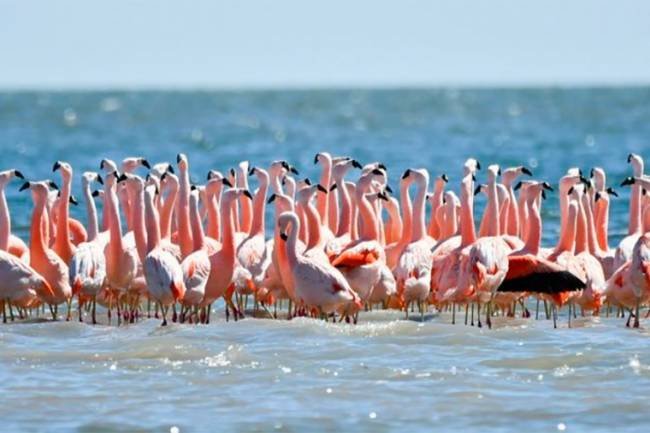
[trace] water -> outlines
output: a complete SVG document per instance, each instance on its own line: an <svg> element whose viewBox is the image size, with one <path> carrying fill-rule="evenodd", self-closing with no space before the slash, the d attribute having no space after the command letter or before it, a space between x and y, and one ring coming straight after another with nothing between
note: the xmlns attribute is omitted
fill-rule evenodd
<svg viewBox="0 0 650 433"><path fill-rule="evenodd" d="M68 323L33 322L0 326L0 378L4 393L0 416L7 431L177 431L235 430L244 431L388 431L403 430L574 431L646 431L649 402L646 391L650 382L650 354L647 330L631 331L618 318L578 318L569 330L564 317L558 331L547 321L497 319L493 331L450 324L450 315L429 314L424 322L404 320L400 312L364 312L358 326L327 324L311 320L275 321L256 319L225 323L220 305L210 326L173 325L163 330L154 319L119 328ZM193 177L200 182L210 168L225 170L243 158L261 166L284 157L313 179L319 175L312 158L318 150L351 155L363 162L381 160L387 163L393 187L404 168L425 166L434 174L447 173L456 190L462 161L470 155L487 164L528 164L537 177L555 183L568 167L604 166L613 185L630 173L625 158L630 151L647 155L650 126L649 88L617 89L320 91L284 92L0 93L0 139L1 169L16 167L33 179L59 176L50 172L56 159L68 160L78 173L98 169L99 159L143 155L153 162L174 159L178 150L189 154ZM14 184L7 187L15 232L26 239L32 200ZM610 240L613 245L626 233L627 190L618 188L622 196L612 202ZM544 245L552 245L557 239L557 194L552 194L544 206ZM83 207L71 211L83 220ZM485 200L477 198L477 215ZM72 188L79 195L78 177Z"/></svg>

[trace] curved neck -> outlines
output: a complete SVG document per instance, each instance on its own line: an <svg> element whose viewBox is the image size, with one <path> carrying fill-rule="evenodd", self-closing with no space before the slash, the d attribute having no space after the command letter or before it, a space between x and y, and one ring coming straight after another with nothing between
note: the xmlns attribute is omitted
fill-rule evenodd
<svg viewBox="0 0 650 433"><path fill-rule="evenodd" d="M47 244L42 233L44 221L43 217L45 212L45 200L41 198L35 199L33 214L30 229L30 253L32 258L44 255L47 248Z"/></svg>
<svg viewBox="0 0 650 433"><path fill-rule="evenodd" d="M465 179L461 188L461 198L460 196L461 204L460 222L461 238L461 246L467 246L473 244L476 240L476 236L474 224L473 209L473 181L470 179Z"/></svg>
<svg viewBox="0 0 650 433"><path fill-rule="evenodd" d="M371 205L365 196L365 192L368 188L359 187L358 185L356 193L356 198L359 214L362 220L362 230L359 237L364 240L378 240L378 235L376 215Z"/></svg>
<svg viewBox="0 0 650 433"><path fill-rule="evenodd" d="M9 247L9 243L11 230L11 223L9 211L7 202L5 194L5 186L3 183L0 187L0 250L7 251Z"/></svg>
<svg viewBox="0 0 650 433"><path fill-rule="evenodd" d="M351 233L352 208L351 199L348 191L343 179L343 176L338 176L334 179L341 198L341 212L338 227L337 236L340 237Z"/></svg>
<svg viewBox="0 0 650 433"><path fill-rule="evenodd" d="M537 203L533 198L527 204L529 210L528 223L525 248L527 252L534 255L538 255L541 242L542 230L542 222L540 212Z"/></svg>
<svg viewBox="0 0 650 433"><path fill-rule="evenodd" d="M428 182L425 180L421 182L417 182L418 187L414 203L412 221L412 236L411 241L415 242L425 238L426 234L425 221L425 215L426 195L428 187Z"/></svg>
<svg viewBox="0 0 650 433"><path fill-rule="evenodd" d="M268 175L264 175L260 176L260 184L257 192L255 195L253 202L253 220L250 235L263 235L265 227L266 198L269 185L269 180Z"/></svg>
<svg viewBox="0 0 650 433"><path fill-rule="evenodd" d="M239 222L240 231L247 233L250 233L252 224L253 216L253 207L251 202L249 198L242 196L239 199L239 203L241 211ZM245 170L239 170L236 182L238 188L241 188L245 190L249 189L247 174Z"/></svg>
<svg viewBox="0 0 650 433"><path fill-rule="evenodd" d="M316 208L309 202L303 206L308 226L309 235L308 236L309 241L307 246L307 250L317 247L323 247L322 243L323 239L321 230L322 230L321 220ZM320 194L317 196L323 196L327 194Z"/></svg>
<svg viewBox="0 0 650 433"><path fill-rule="evenodd" d="M171 235L171 230L173 215L178 194L178 188L174 185L170 190L162 205L160 221L160 227L161 237L165 239L170 239Z"/></svg>
<svg viewBox="0 0 650 433"><path fill-rule="evenodd" d="M90 189L90 185L84 182L83 187L83 191L84 197L86 204L88 229L87 228L88 237L87 241L93 241L97 238L98 232L98 227L97 212L95 203Z"/></svg>
<svg viewBox="0 0 650 433"><path fill-rule="evenodd" d="M218 210L219 204L218 193L210 194L210 193L206 195L207 201L205 205L207 210L207 235L211 238L217 240L221 239L220 229L221 223L221 216Z"/></svg>
<svg viewBox="0 0 650 433"><path fill-rule="evenodd" d="M178 220L178 240L182 256L185 257L193 251L193 244L191 228L189 218L189 202L190 186L188 168L185 166L179 169L179 192L177 200L176 212Z"/></svg>
<svg viewBox="0 0 650 433"><path fill-rule="evenodd" d="M222 199L221 206L221 212L223 217L222 224L223 222L222 243L222 251L226 258L231 258L233 263L235 259L235 240L234 236L235 232L235 228L233 212L235 201L234 199Z"/></svg>
<svg viewBox="0 0 650 433"><path fill-rule="evenodd" d="M609 251L608 236L609 208L609 198L602 198L595 203L596 216L595 220L598 244L603 251Z"/></svg>
<svg viewBox="0 0 650 433"><path fill-rule="evenodd" d="M109 211L109 218L110 242L111 248L115 250L124 251L121 223L119 216L119 211L117 195L115 189L116 188L108 188L108 195L104 197L106 201L111 203L108 207Z"/></svg>
<svg viewBox="0 0 650 433"><path fill-rule="evenodd" d="M130 200L132 207L132 224L137 250L141 260L143 261L147 253L147 235L145 231L144 199L144 193L141 189L137 191L131 191L130 196Z"/></svg>
<svg viewBox="0 0 650 433"><path fill-rule="evenodd" d="M437 214L438 210L443 204L443 196L444 184L436 181L435 187L431 201L431 214L427 228L427 232L432 238L437 239L441 236L441 228L437 220Z"/></svg>
<svg viewBox="0 0 650 433"><path fill-rule="evenodd" d="M291 226L291 230L288 235L288 239L286 241L286 254L288 262L291 268L294 268L297 263L297 236L300 226L298 218L292 218Z"/></svg>
<svg viewBox="0 0 650 433"><path fill-rule="evenodd" d="M487 188L488 194L488 202L486 211L488 218L487 228L486 236L500 236L499 207L499 203L497 193L497 186L496 181L493 180L488 182Z"/></svg>
<svg viewBox="0 0 650 433"><path fill-rule="evenodd" d="M564 252L574 252L574 247L576 234L577 216L578 213L577 206L567 206L566 224L561 233L555 252L557 254Z"/></svg>
<svg viewBox="0 0 650 433"><path fill-rule="evenodd" d="M323 225L329 226L329 196L326 194L318 194L316 198L317 210ZM323 187L329 190L331 182L332 166L331 158L321 155L322 165L322 170L319 182Z"/></svg>
<svg viewBox="0 0 650 433"><path fill-rule="evenodd" d="M194 252L204 248L205 244L205 236L202 224L198 206L199 198L194 196L190 198L190 220L193 238L193 246Z"/></svg>
<svg viewBox="0 0 650 433"><path fill-rule="evenodd" d="M161 234L158 211L154 203L153 197L150 193L146 193L145 206L145 211L146 217L145 221L147 233L147 254L160 245L161 238Z"/></svg>
<svg viewBox="0 0 650 433"><path fill-rule="evenodd" d="M71 191L71 178L65 178L61 189L61 193L58 201L57 210L57 215L56 234L55 243L59 245L67 244L70 242L69 223L69 203Z"/></svg>
<svg viewBox="0 0 650 433"><path fill-rule="evenodd" d="M598 243L594 219L593 213L590 204L591 200L589 196L585 195L583 198L583 207L585 212L588 246L589 252L593 255L597 255L600 253L600 249Z"/></svg>
<svg viewBox="0 0 650 433"><path fill-rule="evenodd" d="M409 187L410 183L403 180L400 184L400 205L402 216L402 232L400 240L400 245L407 245L412 236L413 218L411 202L409 191Z"/></svg>

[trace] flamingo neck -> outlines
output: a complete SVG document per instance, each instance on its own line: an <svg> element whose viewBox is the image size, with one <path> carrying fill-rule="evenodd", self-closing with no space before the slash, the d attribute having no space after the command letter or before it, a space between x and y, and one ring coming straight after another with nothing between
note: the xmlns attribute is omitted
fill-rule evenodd
<svg viewBox="0 0 650 433"><path fill-rule="evenodd" d="M95 203L89 185L85 183L83 187L83 191L84 197L86 204L87 218L88 230L87 228L88 237L87 241L93 241L97 238L98 232L98 227L97 212Z"/></svg>
<svg viewBox="0 0 650 433"><path fill-rule="evenodd" d="M190 223L189 218L189 203L190 185L187 165L180 168L179 179L179 192L177 200L176 211L178 222L178 240L183 258L185 257L193 251L193 243Z"/></svg>
<svg viewBox="0 0 650 433"><path fill-rule="evenodd" d="M30 229L30 254L32 258L39 257L43 257L47 248L47 244L43 234L43 225L45 222L44 217L46 205L44 199L39 197L35 200L35 204Z"/></svg>
<svg viewBox="0 0 650 433"><path fill-rule="evenodd" d="M404 246L408 243L412 236L413 226L413 214L409 190L410 182L406 181L402 181L400 184L400 198L401 200L400 205L402 216L402 231L400 239L400 245Z"/></svg>
<svg viewBox="0 0 650 433"><path fill-rule="evenodd" d="M290 267L290 268L294 269L298 261L297 256L297 236L300 225L298 218L292 218L291 229L288 235L288 238L285 243L286 243L285 250L286 248L286 258Z"/></svg>
<svg viewBox="0 0 650 433"><path fill-rule="evenodd" d="M538 255L541 243L542 229L542 222L539 208L536 201L533 199L528 202L529 215L528 218L529 223L527 227L528 231L526 237L525 251L533 255Z"/></svg>
<svg viewBox="0 0 650 433"><path fill-rule="evenodd" d="M213 194L207 194L207 200L206 204L207 214L207 235L211 238L217 240L221 238L220 230L221 222L221 216L218 210L219 205L218 192Z"/></svg>
<svg viewBox="0 0 650 433"><path fill-rule="evenodd" d="M476 236L474 224L473 207L473 181L470 179L465 179L462 184L460 201L461 200L460 226L461 236L461 246L464 247L473 244L476 240Z"/></svg>
<svg viewBox="0 0 650 433"><path fill-rule="evenodd" d="M329 226L329 196L326 194L318 194L316 198L317 210L323 225ZM329 156L321 154L322 164L322 170L319 182L324 188L329 189L331 183L332 167L332 162Z"/></svg>
<svg viewBox="0 0 650 433"><path fill-rule="evenodd" d="M609 198L606 199L602 198L595 203L596 212L596 216L595 220L597 236L598 243L602 251L609 251L608 236L609 208Z"/></svg>
<svg viewBox="0 0 650 433"><path fill-rule="evenodd" d="M134 190L131 194L130 201L132 205L133 231L137 250L141 260L143 261L147 251L147 235L145 227L144 202L144 190Z"/></svg>
<svg viewBox="0 0 650 433"><path fill-rule="evenodd" d="M147 235L147 254L159 247L161 240L161 232L159 219L159 215L151 194L147 193L145 203L145 213L146 217L145 220Z"/></svg>
<svg viewBox="0 0 650 433"><path fill-rule="evenodd" d="M0 250L7 251L9 247L10 236L11 232L11 224L10 215L6 198L5 193L5 186L3 183L0 187Z"/></svg>
<svg viewBox="0 0 650 433"><path fill-rule="evenodd" d="M65 177L63 183L57 207L57 219L55 243L59 248L68 246L70 241L69 224L69 203L71 191L71 178ZM61 248L57 250L62 252Z"/></svg>
<svg viewBox="0 0 650 433"><path fill-rule="evenodd" d="M438 239L441 235L441 228L438 222L436 217L438 209L443 205L443 198L444 184L440 183L436 183L434 190L433 196L431 199L431 215L427 229L428 234L433 238Z"/></svg>
<svg viewBox="0 0 650 433"><path fill-rule="evenodd" d="M362 227L360 235L360 238L364 240L378 240L379 236L377 228L377 220L371 204L365 196L366 188L358 186L356 194L357 205L362 223Z"/></svg>
<svg viewBox="0 0 650 433"><path fill-rule="evenodd" d="M193 237L193 245L194 251L202 250L205 246L205 235L201 221L198 205L198 197L190 197L190 220Z"/></svg>
<svg viewBox="0 0 650 433"><path fill-rule="evenodd" d="M338 176L334 179L341 198L341 214L338 225L337 238L351 233L351 229L352 207L350 195L345 184L342 176Z"/></svg>
<svg viewBox="0 0 650 433"><path fill-rule="evenodd" d="M171 234L172 218L176 203L178 194L178 187L175 185L173 185L163 203L160 215L160 227L161 237L164 239L171 239Z"/></svg>
<svg viewBox="0 0 650 433"><path fill-rule="evenodd" d="M487 228L486 236L500 236L499 206L499 202L497 192L497 185L495 180L490 180L487 185L488 197L488 202L486 211L488 218Z"/></svg>
<svg viewBox="0 0 650 433"><path fill-rule="evenodd" d="M305 215L308 227L308 239L307 250L318 247L322 246L322 228L321 224L320 217L316 208L312 204L308 202L309 203L303 203L301 207L302 207ZM318 194L321 195L326 195L324 194Z"/></svg>
<svg viewBox="0 0 650 433"><path fill-rule="evenodd" d="M263 235L265 227L266 198L269 185L269 181L268 176L262 176L260 179L260 184L257 192L255 195L253 203L253 220L250 235Z"/></svg>
<svg viewBox="0 0 650 433"><path fill-rule="evenodd" d="M108 188L108 196L106 201L110 202L109 208L109 230L111 251L120 252L124 251L121 222L119 216L119 211L117 195L115 189L116 188Z"/></svg>
<svg viewBox="0 0 650 433"><path fill-rule="evenodd" d="M415 242L424 239L426 235L425 218L426 196L428 187L428 183L425 179L420 182L416 182L418 187L413 207L412 226L413 224L411 242Z"/></svg>
<svg viewBox="0 0 650 433"><path fill-rule="evenodd" d="M239 199L240 213L240 217L238 221L239 225L239 231L243 232L247 234L251 232L251 229L253 217L253 206L249 198L242 196ZM249 190L248 178L246 170L240 169L236 181L236 187L246 190Z"/></svg>

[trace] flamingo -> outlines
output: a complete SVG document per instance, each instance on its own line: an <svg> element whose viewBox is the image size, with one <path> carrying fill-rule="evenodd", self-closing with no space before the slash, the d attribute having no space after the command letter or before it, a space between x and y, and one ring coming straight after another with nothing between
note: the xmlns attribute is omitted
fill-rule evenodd
<svg viewBox="0 0 650 433"><path fill-rule="evenodd" d="M408 315L408 305L413 301L417 302L422 316L424 312L424 302L428 297L430 290L432 251L435 241L426 233L425 222L425 214L426 194L428 189L429 175L425 169L406 169L402 179L412 177L417 186L417 192L414 202L412 218L412 231L410 241L403 249L394 272L396 278L398 294L405 306Z"/></svg>
<svg viewBox="0 0 650 433"><path fill-rule="evenodd" d="M186 289L183 278L183 271L176 257L160 247L160 227L157 212L154 205L154 197L155 191L149 186L144 193L145 197L144 201L145 206L147 237L147 252L143 266L149 294L159 305L163 316L162 326L167 326L167 313L170 306L183 299Z"/></svg>
<svg viewBox="0 0 650 433"><path fill-rule="evenodd" d="M31 189L34 208L30 230L30 253L31 267L47 281L52 291L52 296L48 296L43 299L48 302L54 321L57 317L58 304L68 303L67 321L71 316L70 302L72 295L72 290L69 282L68 267L54 251L48 247L43 236L44 217L48 191L49 182L25 182L19 190Z"/></svg>
<svg viewBox="0 0 650 433"><path fill-rule="evenodd" d="M363 305L357 294L353 291L345 277L333 266L318 260L312 259L298 253L296 248L299 220L296 214L292 212L284 212L279 216L277 224L280 230L280 236L285 248L295 287L297 299L303 304L308 307L317 309L321 316L332 312L339 311L342 317L355 314Z"/></svg>
<svg viewBox="0 0 650 433"><path fill-rule="evenodd" d="M57 223L56 236L54 242L53 249L66 264L70 263L76 249L76 246L70 241L69 210L69 203L71 199L71 184L73 172L71 166L66 162L58 161L53 164L52 172L60 171L62 178L62 184L60 192L60 197L58 201Z"/></svg>
<svg viewBox="0 0 650 433"><path fill-rule="evenodd" d="M448 176L444 173L434 180L433 194L430 196L431 210L431 216L427 228L427 232L430 237L437 240L440 236L440 232L441 228L436 218L437 211L443 205L444 193L444 189L448 181Z"/></svg>
<svg viewBox="0 0 650 433"><path fill-rule="evenodd" d="M518 204L513 187L513 185L519 176L524 175L532 177L533 175L530 169L524 166L506 168L502 173L502 182L507 191L509 199L508 205L506 206L505 213L507 215L506 226L501 228L504 233L513 236L523 237L519 219L520 213Z"/></svg>
<svg viewBox="0 0 650 433"><path fill-rule="evenodd" d="M0 250L6 251L22 260L29 265L29 249L24 241L11 233L11 219L5 193L6 186L11 179L16 178L24 180L24 175L19 171L14 169L0 172Z"/></svg>
<svg viewBox="0 0 650 433"><path fill-rule="evenodd" d="M104 285L106 276L106 263L104 252L106 242L98 236L98 227L97 212L90 188L92 182L104 183L99 174L92 172L85 172L82 176L82 189L87 206L88 240L78 245L69 265L69 280L72 287L73 295L77 295L79 299L79 321L83 321L81 306L81 296L89 296L92 300L92 323L96 325L96 297Z"/></svg>
<svg viewBox="0 0 650 433"><path fill-rule="evenodd" d="M178 226L178 240L183 258L190 254L193 250L193 246L192 233L189 218L189 197L190 191L189 168L189 163L185 154L179 153L177 156L177 160L179 172L179 179L180 183L178 197L176 203L176 211Z"/></svg>
<svg viewBox="0 0 650 433"><path fill-rule="evenodd" d="M377 240L378 234L376 216L365 195L375 177L385 177L385 172L380 169L374 169L361 176L357 184L356 193L356 200L363 223L359 239L352 242L332 261L332 265L340 269L354 290L364 303L368 298L374 286L378 283L381 272L381 264L386 263L386 258L384 250Z"/></svg>

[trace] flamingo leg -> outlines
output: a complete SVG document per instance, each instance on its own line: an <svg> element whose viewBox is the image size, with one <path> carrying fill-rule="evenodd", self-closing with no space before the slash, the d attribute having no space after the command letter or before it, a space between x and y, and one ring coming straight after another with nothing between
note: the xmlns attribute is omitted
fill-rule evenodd
<svg viewBox="0 0 650 433"><path fill-rule="evenodd" d="M635 328L639 328L640 326L639 318L640 312L640 298L637 298L637 300L635 310L635 319L633 327Z"/></svg>

